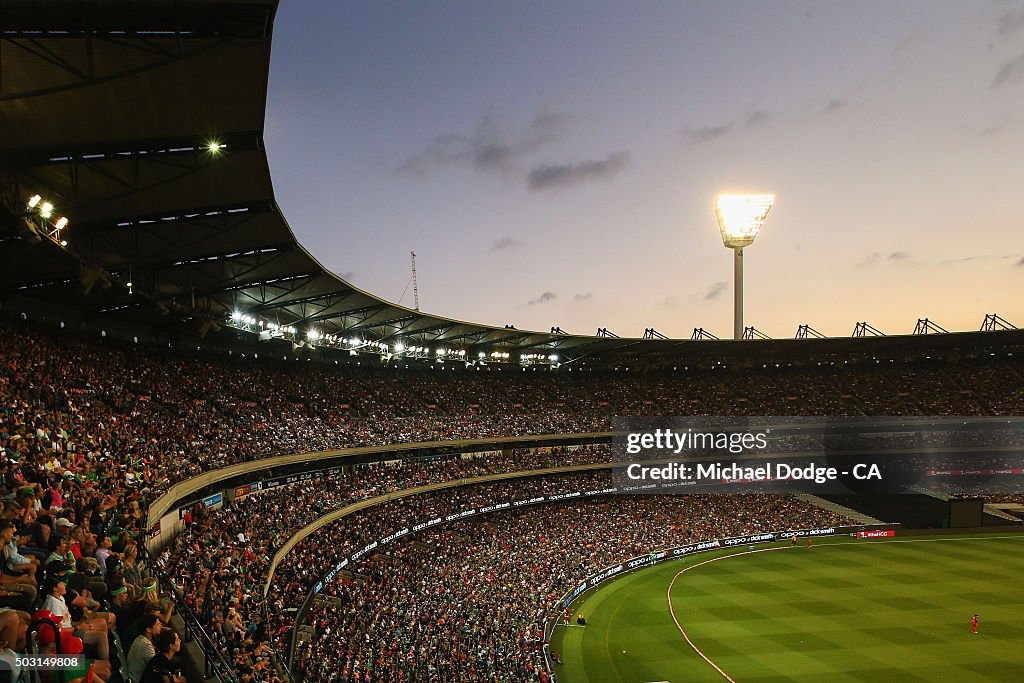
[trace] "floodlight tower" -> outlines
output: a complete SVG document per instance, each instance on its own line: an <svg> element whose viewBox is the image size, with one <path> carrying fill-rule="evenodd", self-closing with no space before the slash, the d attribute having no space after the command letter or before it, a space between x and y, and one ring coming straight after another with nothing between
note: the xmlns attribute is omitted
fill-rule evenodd
<svg viewBox="0 0 1024 683"><path fill-rule="evenodd" d="M723 194L718 197L716 213L724 245L734 251L734 340L742 340L744 331L743 312L743 248L752 244L774 203L774 195L737 195Z"/></svg>

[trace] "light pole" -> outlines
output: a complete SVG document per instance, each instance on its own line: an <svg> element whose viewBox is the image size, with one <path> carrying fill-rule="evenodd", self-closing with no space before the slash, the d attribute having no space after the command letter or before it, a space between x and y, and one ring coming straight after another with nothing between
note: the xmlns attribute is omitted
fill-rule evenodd
<svg viewBox="0 0 1024 683"><path fill-rule="evenodd" d="M737 195L723 194L717 198L716 213L724 245L734 251L734 339L741 340L744 332L743 311L743 248L752 244L774 203L774 195Z"/></svg>

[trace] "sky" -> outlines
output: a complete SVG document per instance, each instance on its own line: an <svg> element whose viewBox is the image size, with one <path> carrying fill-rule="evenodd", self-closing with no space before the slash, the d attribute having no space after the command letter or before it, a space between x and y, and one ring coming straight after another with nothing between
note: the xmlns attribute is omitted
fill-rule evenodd
<svg viewBox="0 0 1024 683"><path fill-rule="evenodd" d="M975 329L993 311L1024 327L1024 2L923 0L662 2L654 0L349 1L282 0L275 20L265 136L277 201L298 239L322 264L363 290L412 307L409 252L416 251L421 311L473 322L593 335L600 326L620 336L640 336L648 326L672 337L688 337L696 326L726 338L732 330L732 255L723 245L713 210L722 192L774 193L777 201L754 245L745 251L746 322L772 338L792 337L801 323L830 336L848 336L858 320L891 334L911 332L918 318L927 317L951 331Z"/></svg>

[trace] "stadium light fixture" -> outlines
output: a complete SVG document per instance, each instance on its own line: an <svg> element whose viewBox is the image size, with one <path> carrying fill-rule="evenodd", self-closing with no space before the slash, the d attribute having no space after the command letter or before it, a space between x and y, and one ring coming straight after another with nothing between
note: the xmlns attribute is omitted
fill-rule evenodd
<svg viewBox="0 0 1024 683"><path fill-rule="evenodd" d="M775 196L770 194L748 195L723 194L718 197L716 213L724 245L734 251L734 339L739 340L743 339L743 249L752 244L764 222L768 213L774 204Z"/></svg>
<svg viewBox="0 0 1024 683"><path fill-rule="evenodd" d="M40 215L44 218L48 219L52 216L53 208L54 208L52 204L48 202L44 202L40 207Z"/></svg>
<svg viewBox="0 0 1024 683"><path fill-rule="evenodd" d="M40 195L37 194L32 196L29 200L27 205L29 209L34 209L39 203L42 199Z"/></svg>
<svg viewBox="0 0 1024 683"><path fill-rule="evenodd" d="M219 142L220 141L208 141L206 148L209 153L216 154L225 149L227 145Z"/></svg>

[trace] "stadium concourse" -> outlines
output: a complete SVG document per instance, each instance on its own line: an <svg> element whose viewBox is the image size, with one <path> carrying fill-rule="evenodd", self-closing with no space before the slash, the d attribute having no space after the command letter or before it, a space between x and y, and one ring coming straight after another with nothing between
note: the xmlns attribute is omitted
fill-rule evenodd
<svg viewBox="0 0 1024 683"><path fill-rule="evenodd" d="M316 680L503 680L540 680L547 675L538 650L540 626L558 595L596 568L656 547L752 531L842 523L833 514L789 498L730 496L648 498L597 497L493 514L415 533L337 574L297 625L297 611L339 558L380 534L455 510L499 500L607 487L607 471L571 472L473 485L475 477L554 467L585 467L609 461L607 445L497 452L471 457L454 454L352 466L240 498L215 509L189 506L184 531L146 564L146 508L173 483L214 467L277 455L373 443L400 444L442 436L471 438L508 434L566 434L604 430L615 414L1019 414L1024 408L1020 371L1017 355L966 352L955 362L912 361L701 369L639 373L607 371L526 373L297 363L163 347L20 321L2 324L0 441L7 501L3 513L12 530L3 588L12 650L24 649L27 619L63 573L72 622L103 629L112 647L83 643L101 678L115 680L138 662L130 653L151 650L137 635L151 613L169 625L177 611L192 613L211 638L209 658L225 662L242 680L271 681L290 678L285 665L296 627L312 627L296 648L294 674ZM374 504L310 534L285 556L264 596L271 557L302 527L333 510L359 502ZM414 487L446 482L457 488L377 502ZM346 653L324 669L322 652Z"/></svg>

